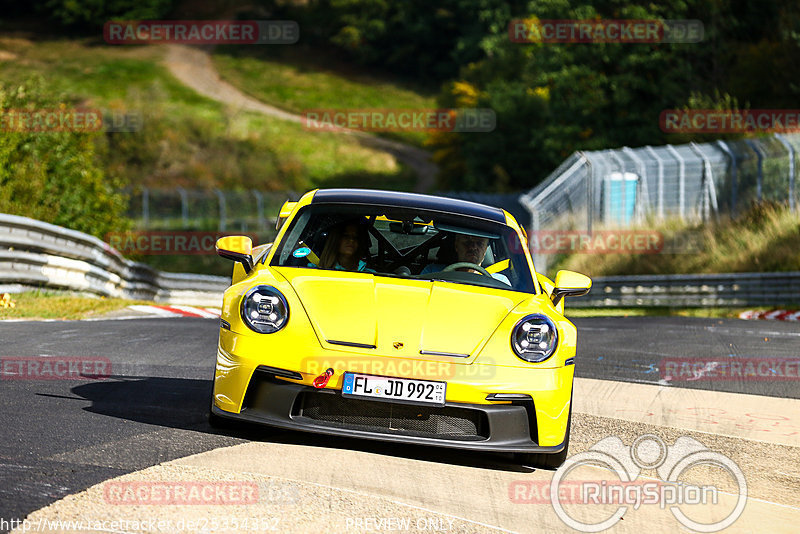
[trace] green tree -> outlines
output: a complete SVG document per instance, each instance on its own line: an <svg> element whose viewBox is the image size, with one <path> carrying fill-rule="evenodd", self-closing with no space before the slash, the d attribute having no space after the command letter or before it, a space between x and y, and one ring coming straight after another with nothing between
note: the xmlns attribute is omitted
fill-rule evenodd
<svg viewBox="0 0 800 534"><path fill-rule="evenodd" d="M62 132L4 131L0 139L0 212L26 216L103 237L107 232L128 229L128 221L124 216L127 206L126 198L118 192L122 184L106 176L100 164L98 150L103 151L105 144L102 132ZM11 110L43 110L66 105L48 91L41 79L34 79L17 85L0 85L0 112L8 118ZM10 130L7 122L4 129Z"/></svg>
<svg viewBox="0 0 800 534"><path fill-rule="evenodd" d="M264 4L277 15L300 21L302 40L324 46L334 46L362 64L404 76L413 77L418 84L424 83L437 85L457 75L460 67L483 58L485 53L481 43L486 36L505 31L508 20L522 11L525 2L494 0L441 0L432 3L426 0L322 0L311 2L279 2L264 0Z"/></svg>
<svg viewBox="0 0 800 534"><path fill-rule="evenodd" d="M304 30L303 35L316 44L333 45L363 64L443 86L439 103L444 107L464 105L464 86L473 94L472 105L495 109L498 125L493 133L435 134L428 141L441 168L440 187L446 189L500 190L527 188L539 182L573 151L703 140L708 136L672 136L659 129L660 111L693 107L702 102L723 105L726 98L749 108L793 107L800 93L796 69L800 48L800 0L755 3L742 0L670 0L656 3L637 0L539 0L503 2L499 0L444 0L433 5L421 0L323 0L291 5ZM512 19L532 17L543 19L698 19L704 23L705 37L701 43L668 43L522 44L509 42L508 24Z"/></svg>
<svg viewBox="0 0 800 534"><path fill-rule="evenodd" d="M517 189L535 185L573 151L624 145L640 145L642 140L659 140L663 138L658 123L659 112L682 100L687 91L686 80L691 78L691 66L686 60L686 45L661 44L579 43L512 43L505 31L482 40L487 57L480 62L462 68L460 81L475 87L480 96L476 105L494 109L497 115L497 127L494 132L482 134L452 134L462 148L464 172L456 175L443 174L442 178L449 188L497 189L497 179ZM591 7L566 0L555 0L548 2L531 2L528 17L543 19L629 18L634 19L673 18L684 13L659 12L654 9L608 2L606 6ZM447 87L439 100L444 104L453 101Z"/></svg>
<svg viewBox="0 0 800 534"><path fill-rule="evenodd" d="M149 20L165 18L173 8L175 0L47 0L41 9L42 13L63 26L91 30L102 28L105 23L110 20Z"/></svg>

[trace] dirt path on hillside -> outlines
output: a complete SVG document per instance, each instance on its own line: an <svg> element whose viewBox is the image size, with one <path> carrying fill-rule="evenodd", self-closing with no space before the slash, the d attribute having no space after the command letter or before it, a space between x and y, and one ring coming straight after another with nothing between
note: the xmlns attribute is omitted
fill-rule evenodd
<svg viewBox="0 0 800 534"><path fill-rule="evenodd" d="M301 115L294 114L264 103L244 93L229 83L221 79L212 62L207 49L176 44L167 45L167 53L165 57L165 63L170 72L180 81L202 95L235 108L259 113L282 120L298 123L302 123L303 119ZM354 137L361 145L390 153L400 162L406 164L414 170L417 176L415 192L427 192L434 186L437 166L431 162L430 153L419 148L399 142L352 130L343 130L342 134Z"/></svg>

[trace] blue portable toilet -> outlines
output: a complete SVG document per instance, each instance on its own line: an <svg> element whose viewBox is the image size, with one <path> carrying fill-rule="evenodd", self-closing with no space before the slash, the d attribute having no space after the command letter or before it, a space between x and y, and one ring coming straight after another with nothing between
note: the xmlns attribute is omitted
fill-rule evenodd
<svg viewBox="0 0 800 534"><path fill-rule="evenodd" d="M605 218L606 222L616 223L626 226L630 224L634 217L639 176L633 173L627 172L623 173L619 172L612 172L606 176L605 183Z"/></svg>

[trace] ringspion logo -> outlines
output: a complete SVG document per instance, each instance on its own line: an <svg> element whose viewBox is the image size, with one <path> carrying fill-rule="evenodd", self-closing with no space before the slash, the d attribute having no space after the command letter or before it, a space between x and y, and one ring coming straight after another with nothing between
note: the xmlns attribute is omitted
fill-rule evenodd
<svg viewBox="0 0 800 534"><path fill-rule="evenodd" d="M550 480L521 480L513 481L509 486L509 500L516 504L553 504L554 497L563 504L602 504L610 502L617 504L625 503L633 505L637 508L643 504L659 504L666 501L671 490L667 489L669 485L661 481L636 480L631 482L608 481L599 479L591 480L562 480L558 488L558 495L551 494L552 489ZM714 488L703 488L707 498L713 498Z"/></svg>
<svg viewBox="0 0 800 534"><path fill-rule="evenodd" d="M743 513L748 494L747 483L741 468L727 456L709 449L693 438L681 436L669 447L658 435L647 434L637 437L629 447L616 436L605 438L585 451L572 456L553 474L548 495L556 514L565 524L579 532L599 532L611 528L620 521L630 508L637 510L643 505L656 505L662 509L668 509L679 523L690 530L701 532L717 532L731 526ZM686 475L699 467L703 469L715 468L736 486L734 506L721 502L719 488L711 484L695 484L685 481ZM586 467L597 473L597 467L610 470L613 478L606 480L571 480L567 478L572 472ZM703 522L693 518L693 511L711 508L715 510L715 521ZM594 519L589 519L586 514L580 514L572 507L568 510L565 505L575 503L593 505ZM659 477L658 481L641 480L640 476L644 470L655 470ZM514 496L525 494L514 487Z"/></svg>

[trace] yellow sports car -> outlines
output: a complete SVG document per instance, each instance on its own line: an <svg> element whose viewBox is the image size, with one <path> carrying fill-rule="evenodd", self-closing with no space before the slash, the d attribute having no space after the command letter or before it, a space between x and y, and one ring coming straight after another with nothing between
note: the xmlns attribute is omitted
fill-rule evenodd
<svg viewBox="0 0 800 534"><path fill-rule="evenodd" d="M565 270L558 273L554 283L535 272L524 231L506 211L475 203L426 195L369 190L334 189L310 191L297 202L285 202L278 217L279 232L274 243L253 248L250 238L230 235L217 241L218 255L235 261L231 286L224 293L211 413L213 425L232 419L318 433L466 449L519 453L522 463L553 468L565 461L569 438L577 328L563 316L563 297L586 294L592 284L587 276Z"/></svg>

